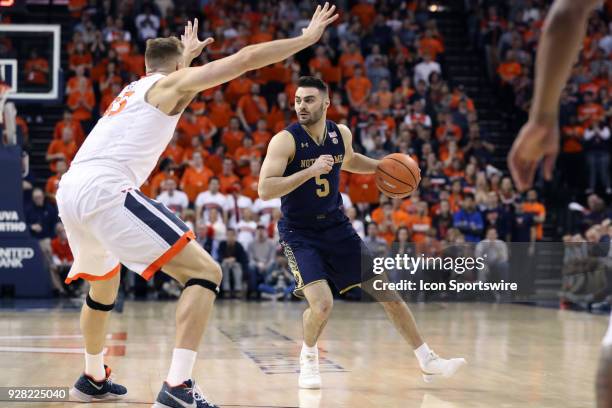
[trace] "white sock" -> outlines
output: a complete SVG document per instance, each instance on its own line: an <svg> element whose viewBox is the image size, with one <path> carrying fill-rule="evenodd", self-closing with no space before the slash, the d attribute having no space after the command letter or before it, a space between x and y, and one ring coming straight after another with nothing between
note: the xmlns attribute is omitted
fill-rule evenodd
<svg viewBox="0 0 612 408"><path fill-rule="evenodd" d="M103 352L93 355L86 352L85 355L85 373L97 381L105 380L106 376L103 359Z"/></svg>
<svg viewBox="0 0 612 408"><path fill-rule="evenodd" d="M306 344L304 341L303 344L301 352L303 354L318 354L318 347L316 343L315 344L315 345L311 347L306 345Z"/></svg>
<svg viewBox="0 0 612 408"><path fill-rule="evenodd" d="M169 385L174 386L178 385L191 378L197 355L197 352L187 349L175 348L173 351L173 356L169 372L166 381Z"/></svg>
<svg viewBox="0 0 612 408"><path fill-rule="evenodd" d="M431 350L427 344L425 343L424 343L416 349L414 351L415 355L418 360L420 365L423 366L424 364L428 359L429 353L430 355Z"/></svg>

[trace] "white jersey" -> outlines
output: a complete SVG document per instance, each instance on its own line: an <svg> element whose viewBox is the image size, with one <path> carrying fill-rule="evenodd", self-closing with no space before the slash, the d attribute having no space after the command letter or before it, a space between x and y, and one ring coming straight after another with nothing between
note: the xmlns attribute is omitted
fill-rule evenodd
<svg viewBox="0 0 612 408"><path fill-rule="evenodd" d="M145 101L145 96L148 90L159 80L165 76L162 74L152 74L130 84L122 90L90 133L76 155L70 168L91 164L97 167L108 167L123 172L138 188L144 183L154 168L159 158L172 138L181 113L170 116Z"/></svg>

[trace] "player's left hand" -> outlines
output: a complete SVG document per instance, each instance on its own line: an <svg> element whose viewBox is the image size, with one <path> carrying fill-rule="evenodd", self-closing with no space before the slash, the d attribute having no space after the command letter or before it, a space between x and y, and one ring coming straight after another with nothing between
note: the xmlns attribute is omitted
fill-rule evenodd
<svg viewBox="0 0 612 408"><path fill-rule="evenodd" d="M203 41L199 41L198 36L198 19L196 18L193 23L189 20L185 28L184 34L181 35L181 41L183 44L185 49L183 54L192 59L196 58L201 54L203 49L210 44L214 42L214 38L210 37Z"/></svg>
<svg viewBox="0 0 612 408"><path fill-rule="evenodd" d="M508 156L508 166L511 174L516 186L519 191L524 191L528 189L532 186L535 173L540 162L543 160L543 171L544 179L548 181L552 180L554 167L559 150L559 130L557 124L549 125L538 124L533 122L527 122L521 129L518 136L515 140Z"/></svg>

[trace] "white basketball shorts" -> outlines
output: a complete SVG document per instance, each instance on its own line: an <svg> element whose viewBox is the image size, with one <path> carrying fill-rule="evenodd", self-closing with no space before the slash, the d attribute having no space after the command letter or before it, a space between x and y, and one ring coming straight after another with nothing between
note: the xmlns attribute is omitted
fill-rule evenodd
<svg viewBox="0 0 612 408"><path fill-rule="evenodd" d="M181 220L162 204L147 197L123 174L119 170L90 165L70 169L61 179L56 197L61 220L64 224L68 239L74 258L74 262L66 280L66 284L80 278L91 281L109 279L119 272L121 263L148 280L187 245L188 241L196 239L193 233Z"/></svg>

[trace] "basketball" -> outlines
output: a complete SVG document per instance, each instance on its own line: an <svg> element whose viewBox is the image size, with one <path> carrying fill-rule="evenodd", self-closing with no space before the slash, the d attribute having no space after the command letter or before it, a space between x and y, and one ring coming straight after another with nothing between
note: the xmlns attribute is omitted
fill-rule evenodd
<svg viewBox="0 0 612 408"><path fill-rule="evenodd" d="M401 153L394 153L384 157L380 162L376 171L376 184L379 190L386 195L392 198L403 198L411 194L418 186L421 179L420 173L420 169L416 161L409 156Z"/></svg>

